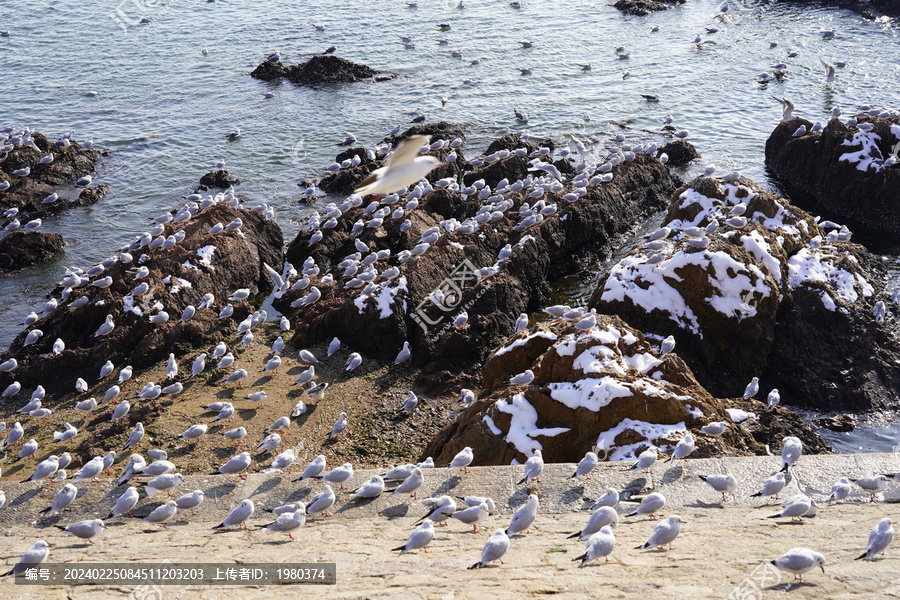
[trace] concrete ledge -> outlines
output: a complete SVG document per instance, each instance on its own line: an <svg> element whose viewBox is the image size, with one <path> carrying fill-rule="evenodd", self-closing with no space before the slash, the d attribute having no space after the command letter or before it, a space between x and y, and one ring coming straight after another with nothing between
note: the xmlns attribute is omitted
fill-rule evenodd
<svg viewBox="0 0 900 600"><path fill-rule="evenodd" d="M873 562L854 561L864 550L870 529L885 515L897 520L900 510L895 504L900 485L890 484L884 502L868 503L868 495L856 490L846 503L825 505L832 485L840 476L858 477L900 469L900 456L889 454L812 456L800 458L784 496L802 491L821 501L819 515L799 523L767 518L777 511L767 498L751 498L765 478L780 467L780 457L701 459L655 465L650 473L636 473L620 463L602 463L587 481L570 480L574 464L547 465L541 483L517 487L523 467L476 467L460 478L448 479L446 468L428 472L420 497L442 493L492 495L504 514L489 516L478 531L453 519L438 528L427 553L399 554L390 550L403 544L424 510L416 501L387 495L365 504L349 503L349 492L341 493L332 517L313 516L291 541L285 535L258 531L272 519L268 510L288 501L307 499L323 485L290 483L300 475L250 474L246 481L233 476L188 477L177 491L178 495L199 488L210 494L195 517L185 510L166 530L131 518L111 519L93 546L49 526L104 516L123 489L108 482L81 482L73 510L53 518L36 520L37 511L48 506L60 483L0 483L9 501L0 512L0 559L10 566L39 538L51 543L50 563L133 562L157 565L166 560L174 562L223 562L237 565L257 563L333 562L337 564L338 585L307 588L183 586L164 587L158 599L175 600L186 597L218 600L224 591L240 598L278 599L308 592L327 598L388 598L483 599L486 593L502 600L554 594L566 598L774 598L790 584L791 599L900 598L895 572L900 561L900 547L888 547L886 557ZM612 561L579 569L572 559L584 552L585 543L566 537L586 524L585 498L594 499L609 486L639 494L660 490L668 499L664 514L680 514L686 523L672 551L635 549L650 535L656 520L623 517L634 505L622 502ZM474 571L466 570L479 558L484 541L497 528L509 525L509 515L532 491L541 497L541 512L528 534L513 538L504 564ZM0 581L0 598L82 599L143 597L135 586L14 586L10 578ZM767 562L800 545L826 554L826 573L810 572L798 586L790 574L767 570ZM258 507L249 530L219 531L212 529L242 498L252 498ZM733 500L726 502L697 476L728 471L740 481ZM135 514L143 515L164 500L163 492L140 502ZM349 482L351 488L371 477L372 471L361 471Z"/></svg>

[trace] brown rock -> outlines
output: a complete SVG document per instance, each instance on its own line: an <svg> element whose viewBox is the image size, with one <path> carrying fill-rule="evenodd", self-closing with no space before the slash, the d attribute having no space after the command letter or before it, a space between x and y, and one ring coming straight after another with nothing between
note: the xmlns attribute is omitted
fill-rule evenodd
<svg viewBox="0 0 900 600"><path fill-rule="evenodd" d="M62 236L56 233L13 231L0 241L0 270L14 270L48 261L61 252L66 244Z"/></svg>

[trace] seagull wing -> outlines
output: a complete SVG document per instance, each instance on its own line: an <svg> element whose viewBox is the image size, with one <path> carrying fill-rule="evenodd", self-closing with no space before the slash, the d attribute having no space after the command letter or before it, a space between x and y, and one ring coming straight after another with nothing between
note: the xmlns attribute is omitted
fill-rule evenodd
<svg viewBox="0 0 900 600"><path fill-rule="evenodd" d="M430 142L431 136L423 135L414 135L400 141L386 164L389 169L412 163L418 155L419 148Z"/></svg>

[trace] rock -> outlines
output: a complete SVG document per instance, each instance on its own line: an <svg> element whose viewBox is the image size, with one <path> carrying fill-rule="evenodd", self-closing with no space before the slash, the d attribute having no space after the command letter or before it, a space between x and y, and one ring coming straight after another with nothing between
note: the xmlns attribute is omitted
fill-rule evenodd
<svg viewBox="0 0 900 600"><path fill-rule="evenodd" d="M211 188L216 188L225 189L231 186L238 185L241 181L227 170L222 169L207 173L200 178L198 190L205 191Z"/></svg>
<svg viewBox="0 0 900 600"><path fill-rule="evenodd" d="M900 195L900 165L885 166L883 158L894 152L900 138L891 132L891 127L900 123L900 118L894 117L889 120L860 117L860 122L870 122L875 128L869 133L848 127L838 119L833 119L825 125L821 133L792 137L801 124L809 130L813 124L799 117L778 125L766 142L766 162L772 171L790 190L807 196L816 208L836 217L853 229L859 229L882 239L887 244L896 244L900 239L900 207L896 200Z"/></svg>
<svg viewBox="0 0 900 600"><path fill-rule="evenodd" d="M436 464L447 464L459 450L472 446L476 465L508 464L514 460L522 463L537 449L541 449L546 462L578 462L586 452L599 446L599 454L606 460L631 460L651 444L667 454L687 431L693 432L697 446L692 457L732 454L765 454L765 444L780 444L781 438L761 421L748 421L740 425L733 423L726 410L735 406L728 401L715 398L697 382L688 366L674 352L660 357L641 333L615 316L600 315L595 327L583 333L561 321L540 323L509 338L502 347L495 349L483 367L483 388L478 399L428 445L422 455L433 456ZM801 435L806 453L828 452L828 445L795 414L782 407L776 407L780 415L790 414L791 435ZM715 420L732 423L721 438L723 445L698 431L700 427ZM527 369L532 369L535 378L530 386L510 386L509 378ZM743 407L764 410L745 403Z"/></svg>
<svg viewBox="0 0 900 600"><path fill-rule="evenodd" d="M900 15L900 0L838 0L837 5L841 8L847 9L856 12L865 18L871 20L875 20L884 15L891 15L895 16Z"/></svg>
<svg viewBox="0 0 900 600"><path fill-rule="evenodd" d="M251 72L251 76L255 78L270 81L279 78L285 78L296 84L305 85L315 85L332 83L351 82L375 78L380 73L367 66L354 63L333 55L318 55L313 57L309 61L292 66L285 66L278 62L273 63L264 62Z"/></svg>
<svg viewBox="0 0 900 600"><path fill-rule="evenodd" d="M569 203L560 199L564 192L546 194L546 204L558 202L556 214L527 230L513 230L521 219L517 210L523 203L522 193L509 193L502 216L478 230L478 234L446 233L445 226L456 227L474 217L482 203L474 197L465 198L446 189L436 189L420 197L418 207L397 219L385 218L382 227L364 227L356 237L350 234L354 222L361 220L365 205L353 208L347 202L335 227L323 231L324 238L310 248L311 230L302 231L289 245L286 259L299 268L310 256L322 271L334 273L336 281L328 284L312 283L321 293L321 299L313 305L290 307L308 293L309 289L290 291L274 302L277 309L287 315L293 324L293 344L303 348L335 337L354 340L354 350L379 359L393 359L406 341L411 344L414 364L427 366L418 385L441 387L482 360L498 342L512 332L519 313L537 311L550 297L550 282L565 275L594 267L636 223L659 210L679 180L654 158L639 154L635 160L615 167L613 181L589 186L580 201ZM400 275L390 283L377 282L372 292L361 296L361 288L344 288L350 277L341 278L345 266L336 266L357 251L353 239L363 242L372 250L387 250L393 258L375 264L379 272L398 265ZM400 265L397 255L415 248L423 234L434 226L441 234L422 256ZM462 309L468 311L468 322L458 329L449 325ZM499 252L508 244L513 248L507 261L498 261ZM400 225L408 217L411 230L400 234ZM401 200L387 210L403 206L407 201Z"/></svg>
<svg viewBox="0 0 900 600"><path fill-rule="evenodd" d="M753 376L760 376L760 396L777 387L784 404L814 407L827 410L881 408L895 403L900 387L900 374L894 366L900 361L900 342L891 315L879 324L872 315L876 301L884 299L886 276L884 265L862 247L836 238L850 235L833 231L827 233L810 215L745 179L727 185L712 179L698 178L675 192L662 225L673 230L662 248L652 249L639 245L602 277L588 305L603 314L616 314L643 331L676 338L678 354L691 366L698 379L713 395L738 396ZM707 233L707 248L691 247L685 231L691 227L705 229L714 219L720 223L716 233ZM728 223L730 213L737 204L747 208L743 218Z"/></svg>
<svg viewBox="0 0 900 600"><path fill-rule="evenodd" d="M93 173L102 155L100 151L92 149L82 151L78 142L71 140L71 145L67 149L58 148L38 131L31 135L38 149L31 147L15 147L0 165L0 182L7 181L12 185L4 192L0 193L0 213L12 208L19 208L19 213L16 217L22 222L55 214L72 207L92 204L105 195L108 186L98 186L83 189L77 194L63 186L71 186L80 178ZM14 176L11 172L26 167L30 168L31 172L27 177ZM55 192L61 197L55 202L43 205L43 200ZM51 152L55 159L50 164L40 164L39 160ZM3 227L10 221L6 220L2 223Z"/></svg>
<svg viewBox="0 0 900 600"><path fill-rule="evenodd" d="M29 232L19 231L14 231L0 240L0 270L12 270L45 262L62 252L65 245L62 235L55 233L49 233L38 231Z"/></svg>
<svg viewBox="0 0 900 600"><path fill-rule="evenodd" d="M820 426L836 432L849 432L855 430L856 420L852 414L839 414L837 415L823 417L816 419L816 423Z"/></svg>
<svg viewBox="0 0 900 600"><path fill-rule="evenodd" d="M176 229L182 229L187 235L182 242L167 250L135 249L132 264L115 263L96 277L112 276L113 283L104 290L87 284L74 288L56 308L17 336L5 356L13 356L20 362L15 377L26 388L41 384L51 393L73 390L76 377L93 381L100 367L108 360L139 369L165 359L171 351L179 356L216 343L232 332L236 323L252 310L247 303L237 304L232 319L217 319L231 293L240 288L249 288L253 297L272 288L272 281L262 265L267 264L277 270L281 269L283 240L280 228L274 221L266 221L260 212L233 208L220 203L207 208L182 225L167 224L164 236L173 235ZM212 308L200 310L188 322L179 322L183 311L188 305L197 306L205 293L213 293L215 300ZM213 237L206 233L216 223L229 223L239 216L243 223L240 231L225 231ZM169 322L162 326L149 323L149 315L158 313L151 307L158 302L169 315ZM93 336L108 315L112 316L116 328L110 334L99 337ZM35 343L23 348L24 338L31 329L40 329L44 335ZM55 338L62 338L67 348L57 356L49 353ZM142 282L150 284L148 293L135 299L129 294ZM147 266L151 272L138 283L132 275L138 266ZM209 264L205 264L197 250L215 245ZM70 308L71 302L86 296L89 303L79 308ZM0 385L6 386L14 379L9 373L1 373ZM56 374L52 379L45 375L51 372Z"/></svg>
<svg viewBox="0 0 900 600"><path fill-rule="evenodd" d="M700 156L693 145L684 140L675 140L664 145L657 151L657 157L664 153L669 157L668 166L680 167L685 166Z"/></svg>
<svg viewBox="0 0 900 600"><path fill-rule="evenodd" d="M664 1L652 0L617 0L613 6L625 14L640 16L645 16L658 11L666 10L678 5L685 3L686 0L668 0Z"/></svg>

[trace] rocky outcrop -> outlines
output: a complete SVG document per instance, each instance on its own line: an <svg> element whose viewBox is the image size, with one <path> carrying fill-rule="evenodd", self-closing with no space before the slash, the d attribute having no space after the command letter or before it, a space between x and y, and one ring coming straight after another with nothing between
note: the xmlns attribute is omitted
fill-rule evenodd
<svg viewBox="0 0 900 600"><path fill-rule="evenodd" d="M149 249L150 234L145 234L142 248L133 243L128 264L118 261L89 278L70 273L67 277L65 295L56 297L57 305L16 337L5 357L14 356L20 364L14 375L0 373L0 386L5 386L16 379L26 388L42 384L48 392L71 391L78 376L93 382L100 367L108 360L118 365L130 364L137 369L154 364L172 352L179 356L197 348L218 342L251 310L246 302L235 303L233 318L218 319L219 312L228 303L229 295L240 288L248 288L252 297L273 287L264 265L281 270L283 241L281 230L275 222L265 220L261 212L236 208L219 203L202 210L186 222L165 224L162 238L184 234L184 239L170 248ZM209 308L198 309L191 319L180 322L186 306L197 307L206 293L215 296ZM232 223L236 218L242 221L241 227L209 236L208 231L215 225ZM161 325L150 323L149 316L168 313L169 321ZM35 343L24 346L25 337L35 329L43 333ZM109 333L96 335L109 316L115 328ZM53 355L51 349L57 337L65 342L65 350ZM141 266L150 271L140 279L134 276ZM106 276L112 279L107 287L95 286ZM134 291L143 284L148 284L144 294Z"/></svg>
<svg viewBox="0 0 900 600"><path fill-rule="evenodd" d="M808 132L814 124L799 117L779 124L766 142L766 163L774 174L793 191L798 191L807 196L816 208L835 216L852 228L876 235L886 244L896 244L900 239L900 165L889 156L896 152L900 138L900 118L879 119L867 115L859 117L859 124L873 127L870 132L863 131L857 126L849 127L835 117L818 133L809 133L794 138L795 133L802 124Z"/></svg>
<svg viewBox="0 0 900 600"><path fill-rule="evenodd" d="M440 385L482 360L498 342L513 332L518 314L538 310L550 297L550 281L577 271L610 252L622 235L643 219L659 210L679 180L651 155L641 154L612 168L611 181L590 183L586 176L577 182L562 174L563 181L542 182L559 190L546 192L542 201L524 197L534 189L518 183L519 192L508 188L515 185L512 170L504 188L473 187L464 194L420 184L406 199L378 208L381 221L371 221L378 202L365 208L348 200L341 207L333 206L310 228L301 232L288 248L287 259L299 269L306 263L313 276L290 282L294 289L275 302L276 308L289 316L295 333L292 343L302 347L336 337L351 341L356 351L382 359L393 359L405 341L411 344L414 364L427 365L421 386ZM451 325L466 310L469 320L463 325ZM365 273L370 261L375 261L364 281L351 272ZM501 165L520 157L496 158ZM388 281L381 276L386 270L395 276ZM573 194L576 184L584 195ZM578 201L562 199L567 193ZM329 272L335 280L321 278ZM318 301L303 300L321 295Z"/></svg>
<svg viewBox="0 0 900 600"><path fill-rule="evenodd" d="M219 169L203 175L200 179L198 190L202 191L206 191L212 188L225 189L231 186L237 185L241 183L240 179L232 175L228 170L223 169Z"/></svg>
<svg viewBox="0 0 900 600"><path fill-rule="evenodd" d="M67 147L61 147L48 141L42 133L35 132L30 135L34 145L29 144L23 147L14 144L0 164L0 185L10 184L6 191L0 191L0 213L16 208L16 214L7 219L0 218L0 226L5 227L16 218L21 223L61 212L70 208L92 204L104 196L107 190L107 185L95 186L79 190L71 187L78 179L94 172L102 153L92 149L82 150L77 142L70 140ZM31 172L26 176L13 175L13 171L28 168ZM55 192L60 197L52 203L43 202ZM43 164L39 161L53 153L53 162Z"/></svg>
<svg viewBox="0 0 900 600"><path fill-rule="evenodd" d="M45 262L51 259L62 251L65 245L62 235L55 233L14 231L0 241L0 271L17 269Z"/></svg>
<svg viewBox="0 0 900 600"><path fill-rule="evenodd" d="M687 432L693 433L697 446L691 457L716 456L726 454L765 454L765 444L777 447L786 431L801 438L807 453L828 452L828 445L794 413L779 406L768 412L761 402L716 399L699 384L684 361L671 352L661 357L641 333L614 316L600 315L592 328L582 331L561 321L539 324L513 336L491 354L483 368L483 388L479 398L429 444L422 456L433 456L436 464L446 464L466 445L473 448L476 465L522 463L539 448L546 462L578 462L587 451L594 449L606 460L628 460L652 445L667 454ZM720 443L698 431L704 425L715 420L730 423ZM535 375L530 386L510 386L510 378L528 369ZM739 411L732 418L728 409L758 413L740 424Z"/></svg>
<svg viewBox="0 0 900 600"><path fill-rule="evenodd" d="M280 62L264 62L251 72L251 76L255 78L270 81L283 78L300 85L313 85L348 82L385 78L391 78L391 74L381 74L377 71L365 65L357 64L333 55L316 55L306 62L291 66L284 65Z"/></svg>
<svg viewBox="0 0 900 600"><path fill-rule="evenodd" d="M862 247L850 242L850 232L831 223L818 224L810 215L743 178L731 184L700 177L674 193L657 239L638 246L602 277L589 305L600 313L615 314L643 331L676 338L679 355L691 366L699 381L716 396L737 396L754 375L760 377L760 397L777 387L785 404L816 407L824 410L879 408L894 404L900 388L900 343L890 316L880 323L873 314L876 302L884 301L885 267Z"/></svg>
<svg viewBox="0 0 900 600"><path fill-rule="evenodd" d="M682 167L687 165L700 156L695 147L684 140L674 140L661 147L658 152L658 157L665 153L668 157L667 165L677 167Z"/></svg>
<svg viewBox="0 0 900 600"><path fill-rule="evenodd" d="M654 0L617 0L613 6L625 14L640 16L645 16L658 11L666 10L678 5L685 3L686 0L668 0L664 1Z"/></svg>

